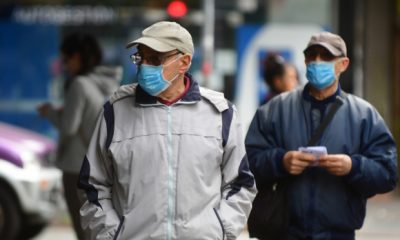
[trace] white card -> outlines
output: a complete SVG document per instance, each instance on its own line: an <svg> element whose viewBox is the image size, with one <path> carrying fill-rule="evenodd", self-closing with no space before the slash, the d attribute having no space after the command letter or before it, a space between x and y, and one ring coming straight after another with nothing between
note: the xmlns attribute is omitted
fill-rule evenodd
<svg viewBox="0 0 400 240"><path fill-rule="evenodd" d="M300 147L298 150L302 152L307 153L314 155L317 159L316 161L309 165L312 166L317 166L318 164L318 160L319 160L321 156L327 155L327 150L325 146L311 146L309 147Z"/></svg>

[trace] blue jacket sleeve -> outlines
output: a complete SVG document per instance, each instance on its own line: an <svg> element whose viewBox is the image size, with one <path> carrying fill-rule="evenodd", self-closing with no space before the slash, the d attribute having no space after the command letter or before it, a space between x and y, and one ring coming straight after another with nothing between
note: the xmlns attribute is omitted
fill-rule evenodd
<svg viewBox="0 0 400 240"><path fill-rule="evenodd" d="M361 125L362 130L361 143L361 148L359 153L351 155L352 163L352 169L347 177L347 180L354 190L365 197L370 197L379 193L384 193L392 190L395 188L397 180L397 156L396 145L393 138L384 121L375 109L370 109L367 117L362 120Z"/></svg>
<svg viewBox="0 0 400 240"><path fill-rule="evenodd" d="M247 151L250 169L253 173L256 180L257 185L261 187L263 185L272 183L279 179L289 175L283 165L283 157L287 151L278 145L279 139L277 139L277 135L274 131L277 126L271 119L269 112L270 105L268 104L258 109L252 121L247 134L245 142Z"/></svg>

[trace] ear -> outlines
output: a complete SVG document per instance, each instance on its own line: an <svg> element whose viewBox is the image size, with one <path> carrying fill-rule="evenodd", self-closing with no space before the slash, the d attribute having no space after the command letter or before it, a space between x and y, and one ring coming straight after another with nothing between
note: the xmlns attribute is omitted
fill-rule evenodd
<svg viewBox="0 0 400 240"><path fill-rule="evenodd" d="M341 72L347 71L346 70L348 67L350 62L349 58L345 57L343 57L340 61L338 67L340 69L337 69Z"/></svg>
<svg viewBox="0 0 400 240"><path fill-rule="evenodd" d="M181 58L180 61L180 65L178 69L178 70L180 74L185 74L183 73L187 72L190 67L192 59L192 56L188 54L184 54Z"/></svg>

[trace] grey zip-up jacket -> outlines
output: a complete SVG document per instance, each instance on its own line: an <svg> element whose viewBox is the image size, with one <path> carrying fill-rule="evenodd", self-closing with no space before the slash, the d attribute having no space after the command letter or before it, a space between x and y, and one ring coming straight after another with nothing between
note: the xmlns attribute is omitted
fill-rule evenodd
<svg viewBox="0 0 400 240"><path fill-rule="evenodd" d="M112 93L116 91L122 78L122 67L116 67L98 66L89 74L79 76L73 80L66 92L62 110L52 107L48 113L47 117L59 131L59 140L56 165L62 170L66 172L78 174L82 164L82 160L87 150L88 144L96 123L96 120L101 110L103 105L108 99Z"/></svg>
<svg viewBox="0 0 400 240"><path fill-rule="evenodd" d="M223 94L199 87L195 81L191 80L189 90L183 98L171 106L163 105L134 84L121 87L105 105L91 140L88 152L81 169L79 187L86 190L88 200L81 208L82 222L83 228L91 231L91 239L133 239L137 240L162 239L200 239L205 240L236 239L244 228L256 190L254 179L249 169L241 128L235 108L224 98Z"/></svg>

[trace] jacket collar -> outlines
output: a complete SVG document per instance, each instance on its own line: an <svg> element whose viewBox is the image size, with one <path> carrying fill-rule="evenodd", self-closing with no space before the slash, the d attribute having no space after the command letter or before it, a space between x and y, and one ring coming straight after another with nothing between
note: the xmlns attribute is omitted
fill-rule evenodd
<svg viewBox="0 0 400 240"><path fill-rule="evenodd" d="M197 102L201 100L200 90L199 87L198 83L194 80L191 74L187 73L184 75L190 79L190 84L189 88L187 92L178 102L185 103L193 102ZM157 97L152 96L147 93L138 85L137 87L135 99L137 104L146 105L151 105L158 104L158 102Z"/></svg>
<svg viewBox="0 0 400 240"><path fill-rule="evenodd" d="M318 100L311 95L310 95L309 91L310 85L311 84L307 83L304 88L303 91L302 96L303 94L303 99L310 102L313 106L317 106L326 105L335 101L337 96L341 95L341 87L339 83L338 86L338 87L335 93L331 96L323 100Z"/></svg>

